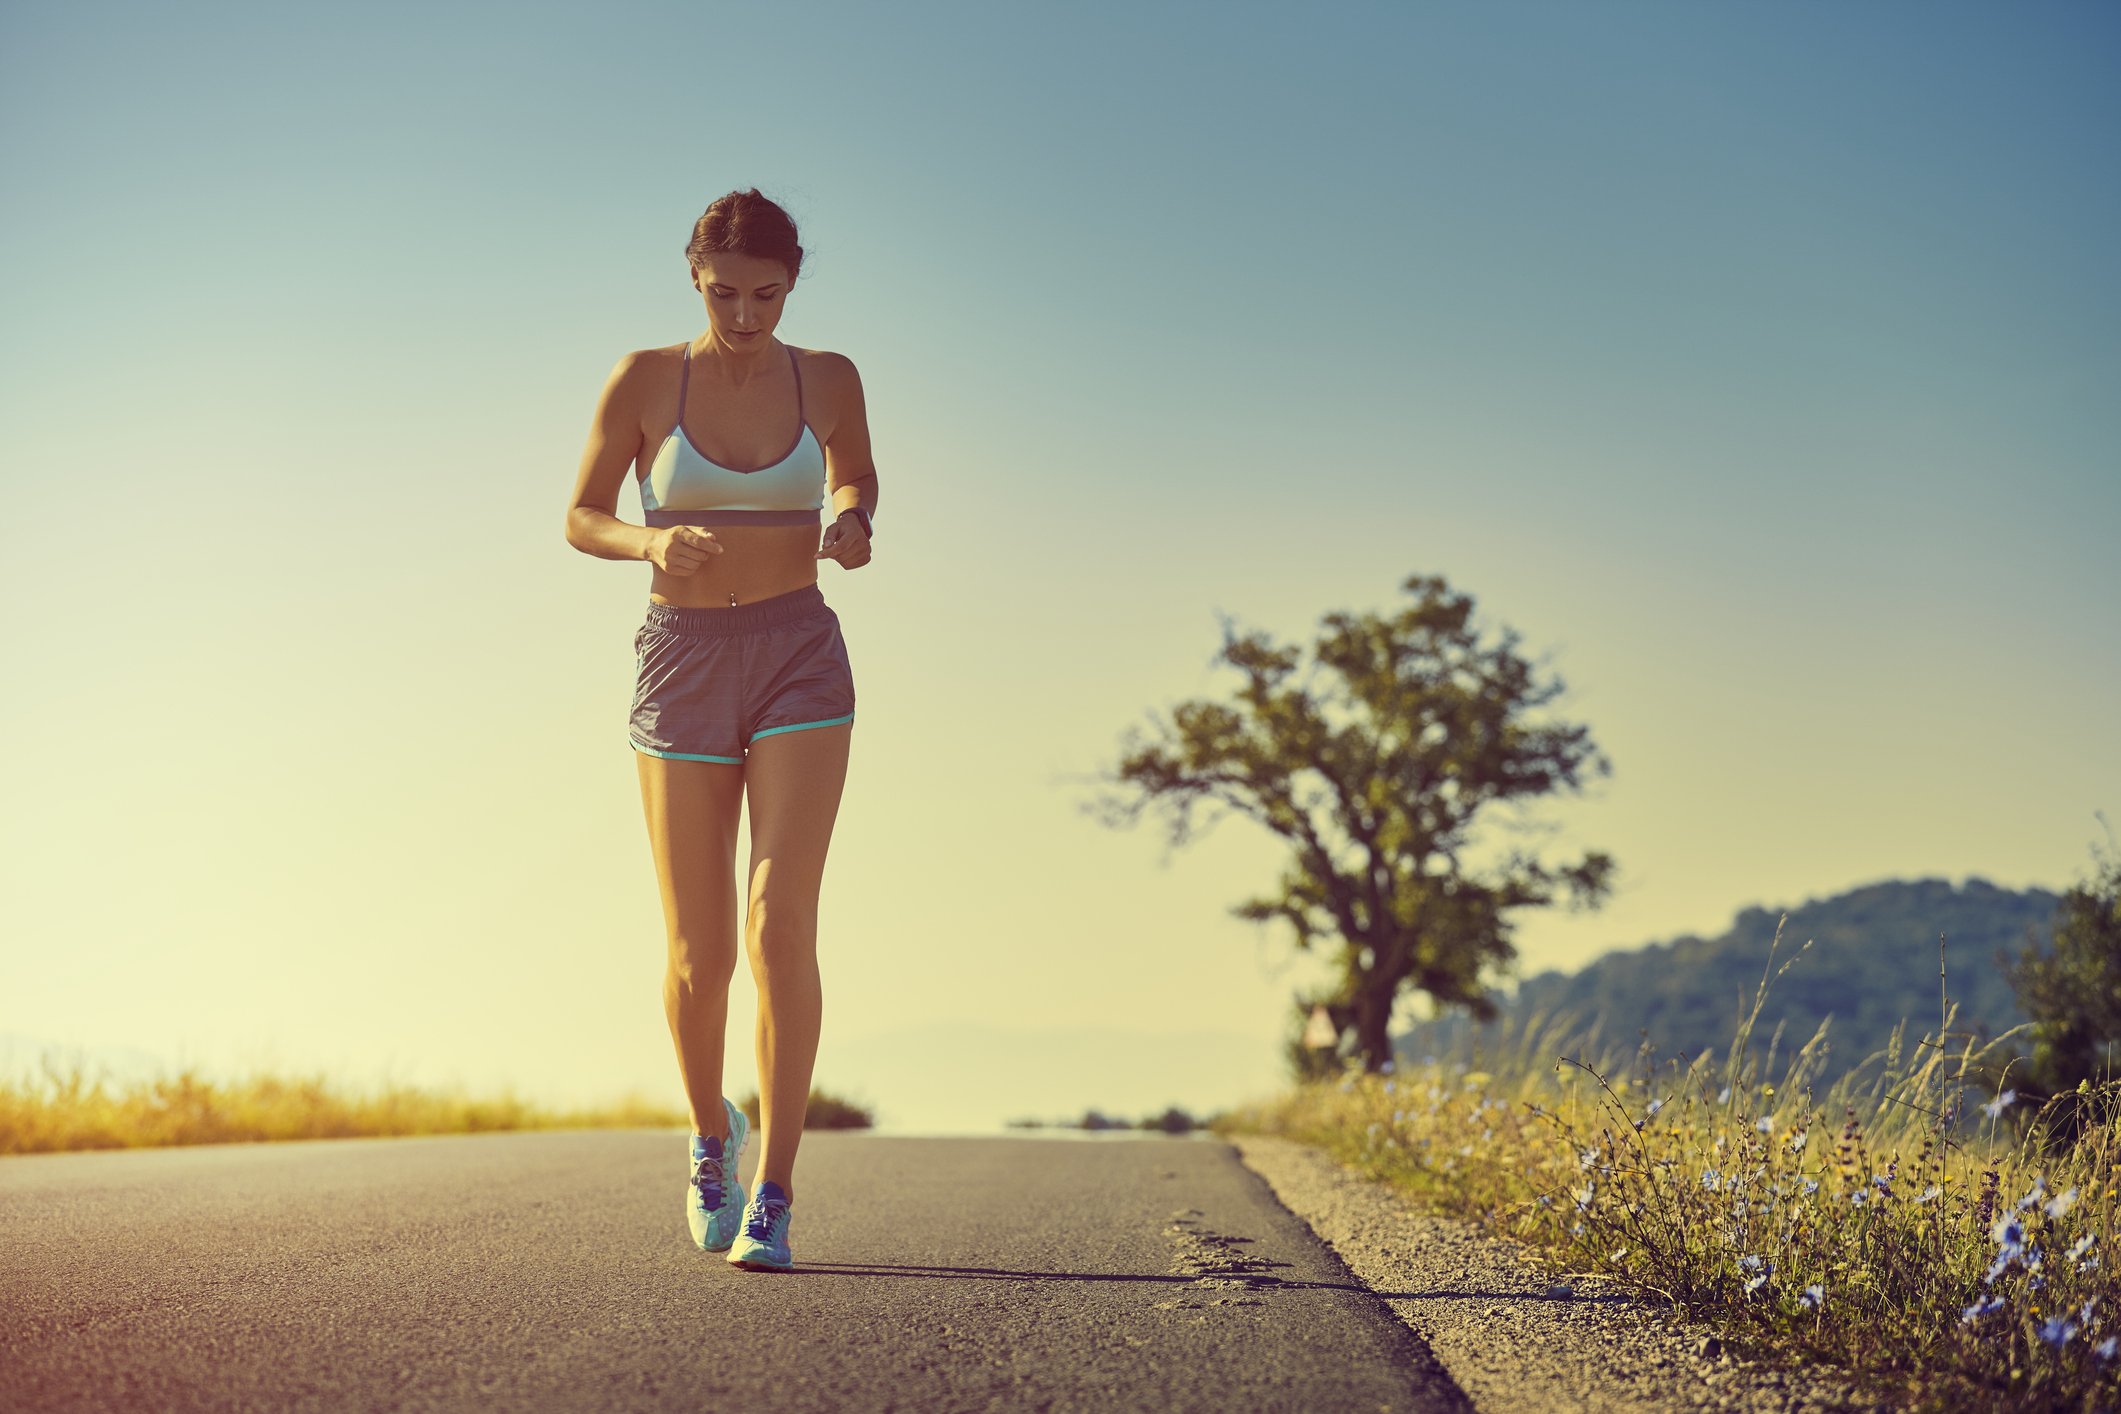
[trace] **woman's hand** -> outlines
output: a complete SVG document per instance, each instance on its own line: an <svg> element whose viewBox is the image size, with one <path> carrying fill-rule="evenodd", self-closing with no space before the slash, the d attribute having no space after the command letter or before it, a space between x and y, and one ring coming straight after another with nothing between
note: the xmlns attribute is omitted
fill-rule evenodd
<svg viewBox="0 0 2121 1414"><path fill-rule="evenodd" d="M862 529L859 517L844 512L825 529L821 546L816 555L818 560L831 559L838 561L845 569L855 569L871 561L870 538Z"/></svg>
<svg viewBox="0 0 2121 1414"><path fill-rule="evenodd" d="M647 558L657 567L672 575L687 576L705 562L708 556L722 554L726 550L711 533L701 528L687 525L677 525L660 529L648 543Z"/></svg>

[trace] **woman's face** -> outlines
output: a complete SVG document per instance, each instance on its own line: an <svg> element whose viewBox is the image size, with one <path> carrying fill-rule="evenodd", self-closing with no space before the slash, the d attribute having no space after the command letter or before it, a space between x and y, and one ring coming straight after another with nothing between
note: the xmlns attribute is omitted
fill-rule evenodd
<svg viewBox="0 0 2121 1414"><path fill-rule="evenodd" d="M762 347L769 341L782 313L789 282L786 266L775 259L728 253L710 255L706 264L693 271L693 283L702 292L715 340L733 350Z"/></svg>

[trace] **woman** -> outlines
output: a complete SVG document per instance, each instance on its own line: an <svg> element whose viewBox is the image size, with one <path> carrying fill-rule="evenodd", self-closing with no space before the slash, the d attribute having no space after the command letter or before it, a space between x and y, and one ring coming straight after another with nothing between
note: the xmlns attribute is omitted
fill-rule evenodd
<svg viewBox="0 0 2121 1414"><path fill-rule="evenodd" d="M821 876L847 770L855 699L851 668L837 617L818 587L819 562L866 566L877 485L858 370L839 353L795 349L773 338L804 255L786 211L754 189L722 196L698 220L685 253L708 318L705 332L682 345L637 351L619 360L602 393L566 520L568 543L599 558L647 560L654 566L646 618L636 636L637 673L629 727L668 929L665 1007L691 1112L693 1134L687 1217L695 1244L743 1268L787 1269L793 1162L802 1133L822 1015L816 936ZM727 994L736 959L735 845L740 803L748 796L751 842L744 941L760 999L757 1051L764 1149L749 1202L738 1172L749 1119L721 1093ZM615 517L621 481L634 473L648 524L636 527ZM834 516L819 536L826 503Z"/></svg>

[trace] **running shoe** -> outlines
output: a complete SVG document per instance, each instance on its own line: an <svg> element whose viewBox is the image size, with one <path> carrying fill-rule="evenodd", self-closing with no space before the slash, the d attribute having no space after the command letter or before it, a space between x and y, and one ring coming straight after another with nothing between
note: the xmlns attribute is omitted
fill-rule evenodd
<svg viewBox="0 0 2121 1414"><path fill-rule="evenodd" d="M739 1267L753 1269L785 1270L793 1266L788 1237L790 1199L777 1182L766 1180L760 1184L745 1211L743 1226L730 1250L726 1260Z"/></svg>
<svg viewBox="0 0 2121 1414"><path fill-rule="evenodd" d="M705 1251L721 1251L729 1248L736 1235L746 1201L746 1191L738 1175L742 1149L748 1134L749 1122L745 1114L724 1096L723 1100L730 1133L722 1144L723 1156L694 1159L687 1189L686 1207L688 1226L695 1244Z"/></svg>

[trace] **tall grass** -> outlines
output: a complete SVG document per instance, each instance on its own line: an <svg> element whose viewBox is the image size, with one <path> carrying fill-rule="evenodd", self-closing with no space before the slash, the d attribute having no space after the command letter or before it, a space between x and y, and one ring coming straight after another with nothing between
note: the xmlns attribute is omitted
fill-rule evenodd
<svg viewBox="0 0 2121 1414"><path fill-rule="evenodd" d="M1272 1102L1232 1110L1215 1128L1280 1133L1321 1145L1354 1166L1531 1244L1558 1273L1601 1273L1711 1322L1738 1346L1800 1354L1853 1369L1915 1407L2110 1410L2121 1405L2114 1234L2121 1085L2089 1086L2026 1116L1975 1087L1979 1066L2011 1033L1983 1047L1950 1031L1951 1011L1911 1046L1903 1023L1886 1048L1828 1080L1825 1024L1791 1055L1778 1029L1761 1053L1752 1034L1773 977L1766 974L1727 1051L1658 1061L1653 1046L1598 1049L1597 1029L1570 1015L1535 1015L1411 1069L1309 1084ZM2061 1103L2080 1106L2084 1129L2075 1147L2051 1153L2048 1132Z"/></svg>
<svg viewBox="0 0 2121 1414"><path fill-rule="evenodd" d="M123 1086L87 1077L78 1063L62 1070L46 1056L34 1078L0 1078L0 1154L241 1142L568 1128L644 1127L689 1129L690 1116L680 1109L631 1096L600 1106L563 1110L538 1105L507 1092L493 1098L389 1084L370 1092L330 1084L324 1077L288 1078L258 1072L231 1083L213 1082L193 1068ZM813 1088L806 1115L806 1128L868 1127L874 1120L867 1108ZM755 1089L739 1103L756 1124L759 1098Z"/></svg>

